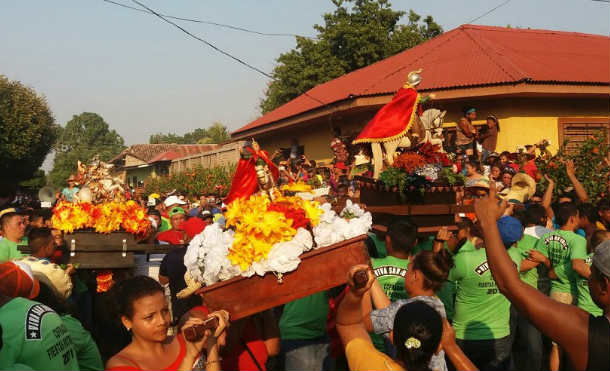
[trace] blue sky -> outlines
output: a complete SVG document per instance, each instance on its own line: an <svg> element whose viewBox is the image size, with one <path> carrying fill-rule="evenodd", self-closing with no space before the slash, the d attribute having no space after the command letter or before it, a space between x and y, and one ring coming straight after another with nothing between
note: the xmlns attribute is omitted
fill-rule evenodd
<svg viewBox="0 0 610 371"><path fill-rule="evenodd" d="M125 138L127 144L146 143L150 134L169 131L179 134L220 121L231 129L236 129L259 116L258 104L266 87L267 79L185 35L169 25L150 15L118 7L99 0L2 0L0 7L0 30L2 50L0 54L0 73L13 80L20 80L46 96L58 123L63 125L75 114L87 111L98 113ZM143 0L145 4L163 13L236 25L266 32L313 35L312 25L322 21L322 14L334 9L330 0L289 1L273 0L267 1ZM572 31L608 35L610 31L610 4L589 0L514 0L479 20L475 24L525 27ZM276 57L295 46L293 37L264 37L203 24L180 22L185 28L267 72L271 72ZM393 9L412 10L422 15L430 15L447 30L469 21L503 2L494 0L393 0ZM115 0L135 7L129 0Z"/></svg>

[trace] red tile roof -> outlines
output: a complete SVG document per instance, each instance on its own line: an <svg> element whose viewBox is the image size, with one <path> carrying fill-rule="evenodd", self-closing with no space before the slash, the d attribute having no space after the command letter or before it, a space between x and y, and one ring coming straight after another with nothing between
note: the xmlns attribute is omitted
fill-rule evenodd
<svg viewBox="0 0 610 371"><path fill-rule="evenodd" d="M378 62L317 86L307 92L313 99L304 94L283 105L241 128L235 131L233 135L252 129L270 124L280 120L324 106L317 99L327 104L357 97L395 93L404 82L408 72L422 67L423 82L418 86L419 91L460 88L518 83L589 84L610 85L609 63L610 59L610 38L606 36L570 32L469 25L463 25L415 47Z"/></svg>
<svg viewBox="0 0 610 371"><path fill-rule="evenodd" d="M110 161L113 162L127 155L131 155L149 164L160 161L170 161L176 158L197 154L213 150L220 146L217 144L137 144L129 147L123 151L113 159Z"/></svg>

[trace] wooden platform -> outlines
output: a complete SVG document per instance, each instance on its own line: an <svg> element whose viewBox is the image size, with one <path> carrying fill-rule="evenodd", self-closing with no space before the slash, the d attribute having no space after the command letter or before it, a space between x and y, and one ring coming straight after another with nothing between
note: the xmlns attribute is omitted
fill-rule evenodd
<svg viewBox="0 0 610 371"><path fill-rule="evenodd" d="M264 277L254 276L249 278L237 277L200 289L199 293L210 310L224 309L230 312L233 321L286 303L303 297L347 283L347 273L350 267L357 264L371 264L367 249L364 242L367 236L363 235L337 244L311 251L300 256L301 262L297 270L283 275L281 284L273 273L267 273Z"/></svg>

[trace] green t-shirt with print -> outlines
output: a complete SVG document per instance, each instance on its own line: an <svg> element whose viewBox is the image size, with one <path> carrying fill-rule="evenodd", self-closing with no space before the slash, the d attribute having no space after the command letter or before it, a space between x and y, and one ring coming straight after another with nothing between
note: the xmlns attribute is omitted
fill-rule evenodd
<svg viewBox="0 0 610 371"><path fill-rule="evenodd" d="M574 250L586 252L586 239L572 231L556 230L542 236L537 243L536 248L548 257L555 272L558 278L551 280L551 292L556 292L577 294L576 282L577 278L572 268L572 259L579 259L573 257Z"/></svg>
<svg viewBox="0 0 610 371"><path fill-rule="evenodd" d="M83 327L80 321L69 315L62 315L61 317L64 324L67 329L76 351L76 356L80 370L104 370L104 365L98 348L90 333L85 329Z"/></svg>
<svg viewBox="0 0 610 371"><path fill-rule="evenodd" d="M326 335L326 323L329 309L328 294L323 291L285 304L279 323L280 334L282 339L299 340L306 340L315 339Z"/></svg>
<svg viewBox="0 0 610 371"><path fill-rule="evenodd" d="M577 306L595 316L601 316L603 313L602 309L597 306L593 301L589 290L588 279L581 276L575 272L577 291ZM586 249L584 249L579 245L572 250L572 259L583 259L588 266L590 267L592 263L593 252L587 255Z"/></svg>
<svg viewBox="0 0 610 371"><path fill-rule="evenodd" d="M0 241L0 263L21 258L23 255L17 248L18 244L3 237Z"/></svg>
<svg viewBox="0 0 610 371"><path fill-rule="evenodd" d="M516 248L521 255L522 259L527 259L529 256L529 250L536 250L539 246L537 243L539 239L530 235L524 235L522 239L516 243ZM533 287L537 289L538 277L539 277L537 268L536 267L524 272L520 272L520 277L524 282ZM547 253L544 251L539 251L543 254Z"/></svg>
<svg viewBox="0 0 610 371"><path fill-rule="evenodd" d="M391 301L395 301L399 299L407 299L408 296L405 290L404 282L404 278L406 274L409 262L409 259L402 259L392 256L387 256L384 258L371 259L373 270L383 290Z"/></svg>
<svg viewBox="0 0 610 371"><path fill-rule="evenodd" d="M4 370L16 364L23 364L35 370L78 370L79 366L77 361L75 348L68 330L58 314L48 307L39 303L19 297L10 300L0 307L0 322L2 326L2 346L0 350L0 369Z"/></svg>
<svg viewBox="0 0 610 371"><path fill-rule="evenodd" d="M509 323L510 311L510 303L498 289L489 268L485 248L475 248L468 240L454 257L454 265L449 275L449 280L455 282L457 291L453 326L455 330L456 338L466 340L499 339L509 335L510 329ZM522 258L516 249L509 249L508 254L518 267Z"/></svg>

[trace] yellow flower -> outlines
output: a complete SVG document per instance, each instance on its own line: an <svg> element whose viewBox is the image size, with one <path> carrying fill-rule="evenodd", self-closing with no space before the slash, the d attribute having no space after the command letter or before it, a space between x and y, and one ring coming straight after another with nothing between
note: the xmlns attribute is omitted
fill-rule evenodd
<svg viewBox="0 0 610 371"><path fill-rule="evenodd" d="M282 185L280 188L282 191L299 192L309 192L313 189L312 188L311 186L303 182L299 181L299 182L290 183Z"/></svg>

